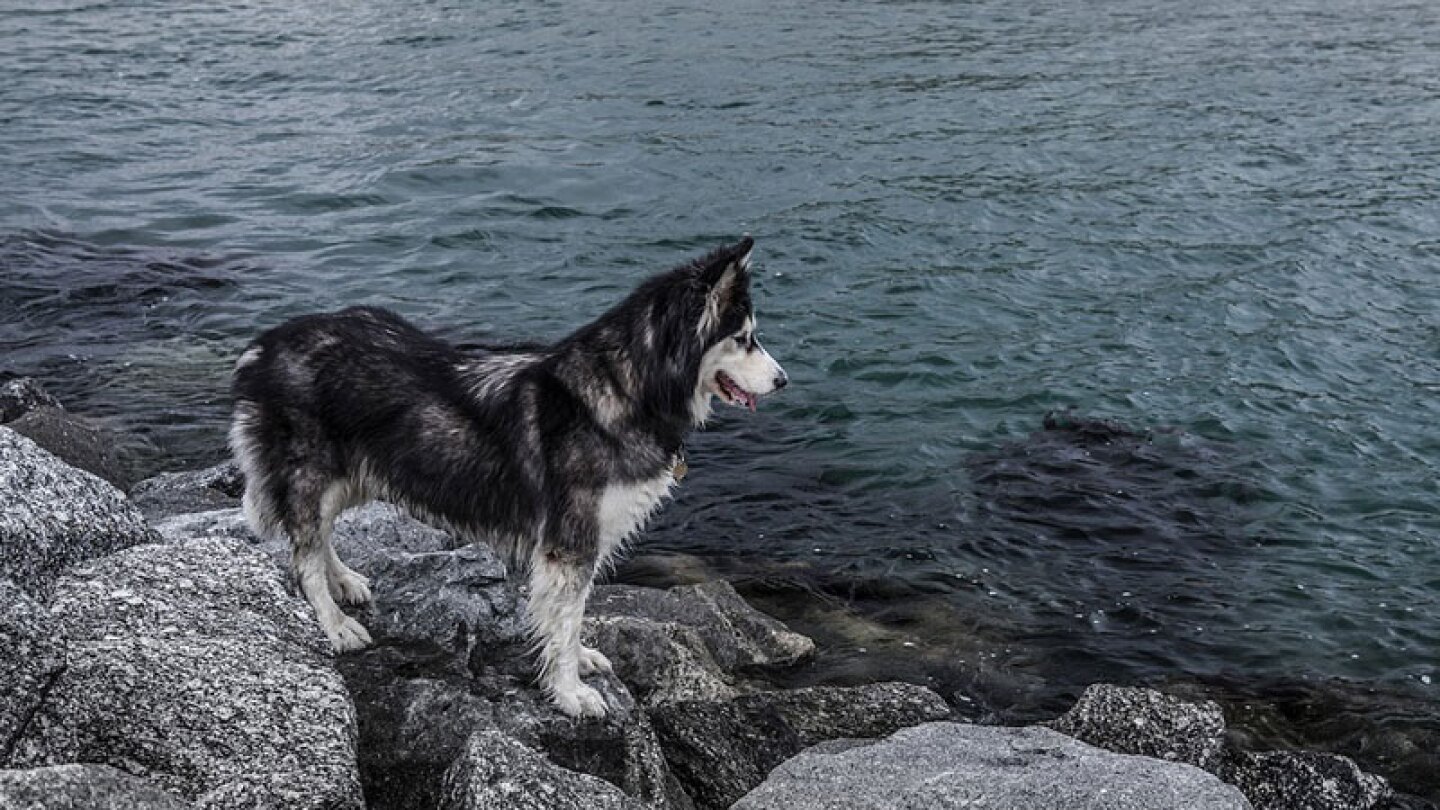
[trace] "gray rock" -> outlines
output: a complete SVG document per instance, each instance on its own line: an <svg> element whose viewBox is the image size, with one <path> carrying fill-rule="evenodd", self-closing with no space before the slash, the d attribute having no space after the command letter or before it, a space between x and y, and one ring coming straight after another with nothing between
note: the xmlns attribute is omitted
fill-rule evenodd
<svg viewBox="0 0 1440 810"><path fill-rule="evenodd" d="M540 753L498 731L486 730L474 733L468 740L461 755L445 775L442 799L439 806L443 810L643 810L648 806L632 799L605 781L557 766Z"/></svg>
<svg viewBox="0 0 1440 810"><path fill-rule="evenodd" d="M680 700L721 699L733 696L736 677L766 669L792 665L814 653L815 643L747 604L728 582L717 581L662 590L621 585L598 587L587 608L585 640L608 655L621 678L648 705Z"/></svg>
<svg viewBox="0 0 1440 810"><path fill-rule="evenodd" d="M414 520L393 506L377 502L345 512L336 522L332 539L339 555L349 565L368 577L370 561L378 555L387 556L398 552L423 553L451 549L458 545L450 536ZM163 540L175 542L201 537L234 539L253 544L270 556L277 566L288 572L290 557L289 542L284 538L258 538L250 531L240 508L224 508L207 511L166 515L163 508L156 506L155 529ZM190 488L177 491L176 499L209 497Z"/></svg>
<svg viewBox="0 0 1440 810"><path fill-rule="evenodd" d="M650 722L620 681L609 675L586 679L605 697L609 712L603 720L577 721L560 714L534 685L534 660L522 621L523 601L511 583L503 579L503 567L487 549L471 547L446 552L377 554L370 560L376 604L367 619L380 647L341 661L360 715L364 780L372 808L432 806L437 778L458 754L466 739L478 730L494 730L543 752L559 765L606 780L637 799L663 807L675 806L669 773Z"/></svg>
<svg viewBox="0 0 1440 810"><path fill-rule="evenodd" d="M442 777L459 756L471 734L483 729L494 729L494 706L490 701L470 693L462 678L451 682L430 678L403 678L387 681L391 674L382 662L371 671L341 663L352 686L360 727L359 761L367 804L373 810L437 806Z"/></svg>
<svg viewBox="0 0 1440 810"><path fill-rule="evenodd" d="M899 731L886 740L858 745L851 741L820 745L780 765L762 785L734 804L734 810L853 810L882 807L892 810L941 810L982 807L1004 810L1245 810L1251 806L1237 790L1193 766L1104 751L1047 729L976 726L948 723L932 723Z"/></svg>
<svg viewBox="0 0 1440 810"><path fill-rule="evenodd" d="M1223 712L1213 701L1193 703L1149 689L1100 684L1089 687L1078 702L1065 715L1045 725L1096 746L1119 753L1144 755L1196 765L1239 787L1257 810L1366 810L1391 795L1388 783L1381 777L1365 773L1344 756L1307 752L1250 753L1234 749L1227 740Z"/></svg>
<svg viewBox="0 0 1440 810"><path fill-rule="evenodd" d="M1392 791L1384 778L1363 772L1353 761L1344 756L1314 752L1267 752L1263 753L1233 753L1219 774L1224 780L1239 787L1257 810L1368 810L1390 797Z"/></svg>
<svg viewBox="0 0 1440 810"><path fill-rule="evenodd" d="M363 807L355 759L355 714L341 678L333 668L325 640L306 605L290 595L269 559L236 541L208 539L179 544L139 546L77 568L57 584L51 611L67 640L67 665L14 749L13 765L38 766L81 761L113 764L206 807L353 808Z"/></svg>
<svg viewBox="0 0 1440 810"><path fill-rule="evenodd" d="M813 744L839 738L880 737L907 726L950 717L950 709L941 697L927 688L903 683L883 683L851 688L825 687L749 694L729 699L670 702L649 709L669 765L699 808L726 808L762 781L773 768Z"/></svg>
<svg viewBox="0 0 1440 810"><path fill-rule="evenodd" d="M121 444L113 433L91 420L71 414L59 407L41 405L30 410L6 426L27 437L69 465L84 470L105 480L121 490L127 490L133 482L127 470L126 464L117 451Z"/></svg>
<svg viewBox="0 0 1440 810"><path fill-rule="evenodd" d="M727 581L719 580L695 585L678 586L665 590L624 586L597 587L586 614L596 618L631 617L678 624L695 629L700 635L715 662L727 673L792 665L814 653L815 645L809 638L791 631L780 622L750 606Z"/></svg>
<svg viewBox="0 0 1440 810"><path fill-rule="evenodd" d="M0 767L8 762L13 745L27 725L64 665L64 644L47 610L6 579L0 579Z"/></svg>
<svg viewBox="0 0 1440 810"><path fill-rule="evenodd" d="M0 424L11 422L39 406L60 408L60 403L40 386L34 379L24 377L7 380L0 386Z"/></svg>
<svg viewBox="0 0 1440 810"><path fill-rule="evenodd" d="M1190 764L1214 773L1219 768L1225 745L1225 719L1219 705L1211 701L1192 703L1149 689L1098 684L1088 687L1077 703L1061 717L1045 725L1095 746L1114 752L1147 756Z"/></svg>
<svg viewBox="0 0 1440 810"><path fill-rule="evenodd" d="M136 507L152 521L172 516L238 508L244 488L244 478L237 466L231 461L205 469L182 472L163 473L135 484L128 495Z"/></svg>
<svg viewBox="0 0 1440 810"><path fill-rule="evenodd" d="M434 806L441 776L460 754L468 737L477 732L495 732L542 752L560 766L604 780L626 794L657 807L685 807L673 803L663 756L648 720L614 678L590 678L589 683L601 691L612 711L604 720L577 721L560 715L528 681L487 673L479 677L446 679L416 678L377 683L374 672L364 674L350 664L346 668L360 716L362 769L367 799L372 810ZM385 651L377 651L367 657L378 658Z"/></svg>
<svg viewBox="0 0 1440 810"><path fill-rule="evenodd" d="M487 546L474 545L454 550L419 553L379 551L357 553L354 537L346 537L347 559L356 559L355 566L371 578L374 600L366 623L373 637L388 643L416 647L434 645L457 655L465 662L472 657L514 656L525 642L522 599L506 578L506 567Z"/></svg>
<svg viewBox="0 0 1440 810"><path fill-rule="evenodd" d="M274 561L282 567L288 567L288 547L279 543L263 544L249 529L242 512L239 508L226 508L217 510L166 516L157 516L154 520L154 529L162 540L169 543L182 543L197 539L229 539L252 545L273 559L278 554L283 554L284 558Z"/></svg>
<svg viewBox="0 0 1440 810"><path fill-rule="evenodd" d="M0 547L6 550L0 557L0 577L8 577L41 599L47 596L57 577L70 565L139 544L155 542L159 539L136 509L110 484L90 474L74 468L7 427L0 427Z"/></svg>
<svg viewBox="0 0 1440 810"><path fill-rule="evenodd" d="M33 769L0 771L0 810L141 810L188 810L192 805L144 780L106 765L90 764L67 764Z"/></svg>

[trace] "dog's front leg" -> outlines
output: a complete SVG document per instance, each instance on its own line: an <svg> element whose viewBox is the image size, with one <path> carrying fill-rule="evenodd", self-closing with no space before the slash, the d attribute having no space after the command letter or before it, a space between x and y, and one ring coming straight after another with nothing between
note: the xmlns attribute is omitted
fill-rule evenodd
<svg viewBox="0 0 1440 810"><path fill-rule="evenodd" d="M607 711L604 699L596 690L581 681L582 650L580 640L584 611L596 569L595 555L568 549L558 549L542 543L532 559L528 616L539 654L542 686L560 711L570 716L603 717Z"/></svg>

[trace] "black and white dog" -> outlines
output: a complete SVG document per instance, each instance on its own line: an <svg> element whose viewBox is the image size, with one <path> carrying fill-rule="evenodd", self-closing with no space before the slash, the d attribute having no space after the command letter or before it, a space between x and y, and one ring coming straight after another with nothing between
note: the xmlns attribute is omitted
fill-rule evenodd
<svg viewBox="0 0 1440 810"><path fill-rule="evenodd" d="M686 435L710 416L712 397L753 409L757 398L785 386L787 375L756 340L749 267L753 240L747 239L646 281L617 306L554 345L461 351L382 309L364 307L298 318L262 334L237 360L233 390L236 404L229 442L246 479L244 510L252 529L261 536L289 535L295 577L337 652L358 649L372 642L365 628L336 605L369 601L368 580L341 563L329 542L333 521L345 509L377 498L393 502L421 519L468 541L490 542L518 570L529 570L529 621L540 654L542 683L560 710L570 715L603 716L606 704L580 676L611 668L603 654L579 644L584 607L596 573L671 491Z"/></svg>

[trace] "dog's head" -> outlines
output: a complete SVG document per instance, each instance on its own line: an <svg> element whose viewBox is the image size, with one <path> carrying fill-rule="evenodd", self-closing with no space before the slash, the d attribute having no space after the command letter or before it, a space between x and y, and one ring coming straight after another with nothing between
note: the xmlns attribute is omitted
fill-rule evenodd
<svg viewBox="0 0 1440 810"><path fill-rule="evenodd" d="M698 425L710 415L712 397L754 411L759 397L772 393L788 384L788 377L780 365L759 342L750 291L751 274L750 267L753 239L747 236L736 245L716 251L695 263L695 291L700 297L694 335L703 347L691 407L692 418Z"/></svg>

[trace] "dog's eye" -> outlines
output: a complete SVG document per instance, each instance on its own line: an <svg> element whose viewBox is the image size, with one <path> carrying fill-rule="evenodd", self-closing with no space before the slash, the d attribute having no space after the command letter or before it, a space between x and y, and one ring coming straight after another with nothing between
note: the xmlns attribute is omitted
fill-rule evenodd
<svg viewBox="0 0 1440 810"><path fill-rule="evenodd" d="M743 348L748 346L749 340L747 336L738 335L733 338L736 344Z"/></svg>

